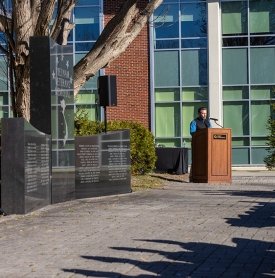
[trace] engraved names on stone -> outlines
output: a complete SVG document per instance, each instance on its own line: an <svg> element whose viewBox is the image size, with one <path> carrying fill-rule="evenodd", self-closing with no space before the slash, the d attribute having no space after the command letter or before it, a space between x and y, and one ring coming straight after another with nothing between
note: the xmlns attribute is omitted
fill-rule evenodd
<svg viewBox="0 0 275 278"><path fill-rule="evenodd" d="M80 144L79 147L78 152L78 156L80 165L78 168L78 174L80 178L80 184L87 183L99 182L100 170L99 148L99 146L98 145L86 144Z"/></svg>
<svg viewBox="0 0 275 278"><path fill-rule="evenodd" d="M2 149L1 154L2 160L6 162L2 164L1 199L1 205L3 210L10 214L23 214L45 206L51 203L51 164L50 159L51 139L50 135L45 134L34 128L32 125L22 118L4 118L1 120L2 130L1 138L2 142Z"/></svg>
<svg viewBox="0 0 275 278"><path fill-rule="evenodd" d="M106 145L105 151L103 148L103 151L107 152L107 164L106 164L108 171L108 176L110 181L114 181L125 180L127 179L128 167L127 163L129 163L127 157L127 152L129 152L129 145L125 144L127 143L122 141L115 142L117 141L107 141L106 143L104 142Z"/></svg>
<svg viewBox="0 0 275 278"><path fill-rule="evenodd" d="M76 197L81 198L114 194L125 193L131 191L130 184L130 135L129 130L125 130L121 131L115 131L96 135L76 137Z"/></svg>
<svg viewBox="0 0 275 278"><path fill-rule="evenodd" d="M36 142L34 141L25 142L25 189L26 193L35 192L33 191L41 190L41 187L45 187L49 184L50 172L50 168L49 163L50 157L49 152L50 150L49 145L45 142L40 142L36 140Z"/></svg>

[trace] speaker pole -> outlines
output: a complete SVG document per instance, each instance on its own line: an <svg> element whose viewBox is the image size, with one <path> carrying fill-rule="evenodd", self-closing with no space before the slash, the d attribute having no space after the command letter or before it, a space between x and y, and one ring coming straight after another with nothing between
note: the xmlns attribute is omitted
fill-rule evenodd
<svg viewBox="0 0 275 278"><path fill-rule="evenodd" d="M107 115L106 106L104 106L104 121L105 133L107 133Z"/></svg>

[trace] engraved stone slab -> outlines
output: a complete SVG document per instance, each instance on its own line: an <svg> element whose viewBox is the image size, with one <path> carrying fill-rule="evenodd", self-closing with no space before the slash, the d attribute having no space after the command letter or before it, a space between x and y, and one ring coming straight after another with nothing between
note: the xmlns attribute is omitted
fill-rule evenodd
<svg viewBox="0 0 275 278"><path fill-rule="evenodd" d="M75 166L74 135L74 105L73 82L73 48L71 45L63 46L57 44L47 36L30 37L30 81L31 101L30 105L31 117L30 123L44 133L52 135L52 164L53 168L52 175L52 202L55 203L74 199L75 185L74 166Z"/></svg>
<svg viewBox="0 0 275 278"><path fill-rule="evenodd" d="M126 193L131 192L130 151L130 134L129 130L120 130L89 136L75 137L76 151L76 198L84 198L107 195Z"/></svg>
<svg viewBox="0 0 275 278"><path fill-rule="evenodd" d="M23 214L38 209L51 203L51 183L50 179L51 173L51 141L50 136L40 132L22 118L2 118L2 136L1 141L2 145L1 160L1 172L2 176L1 185L1 206L5 213L10 214Z"/></svg>

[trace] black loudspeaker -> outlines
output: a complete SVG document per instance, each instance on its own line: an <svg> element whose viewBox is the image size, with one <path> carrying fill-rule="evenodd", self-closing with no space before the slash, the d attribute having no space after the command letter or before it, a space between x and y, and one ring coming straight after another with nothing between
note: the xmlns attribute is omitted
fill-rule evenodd
<svg viewBox="0 0 275 278"><path fill-rule="evenodd" d="M98 79L98 84L99 102L100 106L105 106L103 107L110 106L116 106L117 104L117 95L116 80L116 76L114 75L106 75L104 76L99 76Z"/></svg>

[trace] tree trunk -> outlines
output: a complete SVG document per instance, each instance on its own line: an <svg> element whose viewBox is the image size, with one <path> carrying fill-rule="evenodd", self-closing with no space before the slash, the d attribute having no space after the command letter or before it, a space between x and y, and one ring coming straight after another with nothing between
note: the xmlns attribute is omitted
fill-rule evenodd
<svg viewBox="0 0 275 278"><path fill-rule="evenodd" d="M29 39L33 34L33 23L31 11L31 5L30 0L13 0L14 26L15 31L16 29L15 48L16 53L15 58L15 88L17 97L16 102L16 112L17 116L25 118L28 122L30 119L30 77L29 54Z"/></svg>
<svg viewBox="0 0 275 278"><path fill-rule="evenodd" d="M16 99L16 113L17 117L22 117L26 119L28 122L30 119L30 69L29 58L25 60L25 64L23 65L18 65L15 70L15 79Z"/></svg>

